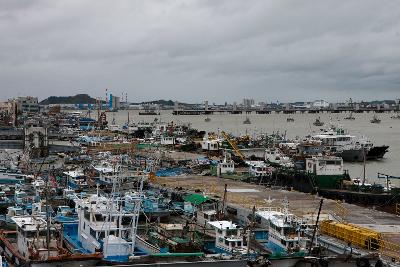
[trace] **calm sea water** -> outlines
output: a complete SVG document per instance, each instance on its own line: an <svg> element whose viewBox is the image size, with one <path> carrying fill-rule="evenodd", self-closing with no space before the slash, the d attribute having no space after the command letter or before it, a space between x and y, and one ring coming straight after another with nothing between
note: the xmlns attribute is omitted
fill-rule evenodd
<svg viewBox="0 0 400 267"><path fill-rule="evenodd" d="M191 123L193 128L210 132L216 132L220 129L235 135L239 135L247 133L251 135L263 133L270 134L274 132L286 133L288 138L303 137L318 132L321 127L317 127L312 124L318 116L327 125L331 122L348 130L352 135L368 137L376 145L390 145L389 151L382 160L375 161L367 161L366 172L367 181L371 183L376 182L384 184L385 179L377 179L378 172L400 177L400 120L390 119L391 114L380 114L376 115L383 121L379 124L371 124L369 120L373 117L373 113L354 114L355 120L351 121L343 119L349 114L293 114L294 122L286 122L288 115L282 114L220 114L210 115L211 121L205 122L206 115L172 115L172 111L161 111L161 115L155 116L139 115L137 110L131 110L129 111L111 112L107 114L107 118L110 122L114 119L116 124L122 125L127 122L129 112L130 121L153 121L155 117L166 122L174 121L175 122ZM363 163L345 163L345 168L348 169L352 178L362 177L363 173ZM251 121L250 126L242 123L248 116ZM400 180L392 180L393 185L400 186Z"/></svg>

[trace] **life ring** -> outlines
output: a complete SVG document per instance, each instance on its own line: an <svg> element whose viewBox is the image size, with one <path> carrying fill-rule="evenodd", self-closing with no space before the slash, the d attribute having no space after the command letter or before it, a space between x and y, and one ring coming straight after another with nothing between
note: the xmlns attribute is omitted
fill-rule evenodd
<svg viewBox="0 0 400 267"><path fill-rule="evenodd" d="M312 163L310 162L308 162L308 167L311 168L312 168Z"/></svg>

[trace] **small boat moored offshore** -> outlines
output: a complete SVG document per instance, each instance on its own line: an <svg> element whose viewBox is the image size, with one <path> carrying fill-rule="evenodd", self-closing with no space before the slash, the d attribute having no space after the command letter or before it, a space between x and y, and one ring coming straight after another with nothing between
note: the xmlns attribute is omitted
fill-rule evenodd
<svg viewBox="0 0 400 267"><path fill-rule="evenodd" d="M372 123L378 124L381 123L381 119L379 119L376 115L375 113L373 117L370 121Z"/></svg>
<svg viewBox="0 0 400 267"><path fill-rule="evenodd" d="M247 118L243 121L243 124L251 124L250 118L249 117L245 117Z"/></svg>
<svg viewBox="0 0 400 267"><path fill-rule="evenodd" d="M288 118L287 116L287 122L294 122L295 121L293 117L289 116Z"/></svg>
<svg viewBox="0 0 400 267"><path fill-rule="evenodd" d="M313 123L314 126L323 126L324 124L325 123L321 121L320 117L316 118L316 119Z"/></svg>

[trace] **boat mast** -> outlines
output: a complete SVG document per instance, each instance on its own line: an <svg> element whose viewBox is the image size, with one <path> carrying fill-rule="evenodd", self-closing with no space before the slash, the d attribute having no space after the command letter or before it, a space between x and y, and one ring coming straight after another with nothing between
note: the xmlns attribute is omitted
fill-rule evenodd
<svg viewBox="0 0 400 267"><path fill-rule="evenodd" d="M313 232L309 248L309 252L311 252L311 251L313 244L316 232L318 225L320 214L322 207L323 202L323 198L321 198L319 208L317 217Z"/></svg>
<svg viewBox="0 0 400 267"><path fill-rule="evenodd" d="M365 147L363 144L363 178L362 185L366 184L365 183L366 177L366 154Z"/></svg>

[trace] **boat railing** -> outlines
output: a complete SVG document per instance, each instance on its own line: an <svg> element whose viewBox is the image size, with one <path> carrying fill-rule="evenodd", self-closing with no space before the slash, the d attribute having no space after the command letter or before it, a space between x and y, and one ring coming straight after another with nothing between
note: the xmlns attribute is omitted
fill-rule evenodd
<svg viewBox="0 0 400 267"><path fill-rule="evenodd" d="M279 212L283 213L283 208L279 207L270 206L266 207L261 207L257 208L257 211L261 211L262 213L262 211L275 212Z"/></svg>
<svg viewBox="0 0 400 267"><path fill-rule="evenodd" d="M141 237L137 235L136 238L136 245L139 247L152 254L160 253L160 249L158 247L151 244L145 240Z"/></svg>

